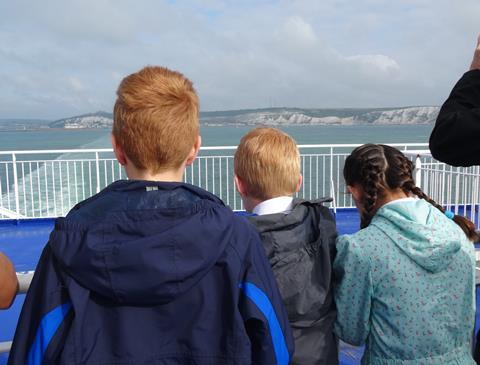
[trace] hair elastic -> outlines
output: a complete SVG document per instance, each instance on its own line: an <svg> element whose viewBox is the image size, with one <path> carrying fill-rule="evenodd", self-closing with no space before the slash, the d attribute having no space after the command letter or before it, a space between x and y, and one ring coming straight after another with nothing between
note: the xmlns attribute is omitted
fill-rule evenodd
<svg viewBox="0 0 480 365"><path fill-rule="evenodd" d="M447 216L447 218L452 219L454 218L455 214L451 211L448 210L444 212L445 216Z"/></svg>

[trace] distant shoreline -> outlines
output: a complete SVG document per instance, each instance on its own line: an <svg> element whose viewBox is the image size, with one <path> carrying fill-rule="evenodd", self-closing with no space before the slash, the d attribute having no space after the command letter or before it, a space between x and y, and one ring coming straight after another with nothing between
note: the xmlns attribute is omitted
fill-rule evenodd
<svg viewBox="0 0 480 365"><path fill-rule="evenodd" d="M385 123L371 124L367 123L345 124L294 124L296 123L288 124L277 124L279 125L271 124L228 124L215 125L207 124L200 124L200 128L242 128L249 127L253 128L260 127L271 127L275 128L290 127L351 127L357 127L364 126L362 127L383 126L408 126L412 127L417 126L433 125L435 122L429 122L427 123ZM111 128L40 128L14 129L16 128L6 129L0 128L0 133L11 132L51 132L58 131L62 132L87 131L111 131Z"/></svg>

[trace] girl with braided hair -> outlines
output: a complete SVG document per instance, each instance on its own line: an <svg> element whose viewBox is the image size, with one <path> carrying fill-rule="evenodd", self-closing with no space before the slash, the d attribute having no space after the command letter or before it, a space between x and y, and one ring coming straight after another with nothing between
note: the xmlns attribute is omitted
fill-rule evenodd
<svg viewBox="0 0 480 365"><path fill-rule="evenodd" d="M342 340L354 345L367 344L361 364L384 365L404 365L425 364L454 365L475 364L471 354L475 311L475 261L473 241L479 238L472 223L466 219L446 211L432 200L413 182L413 163L395 148L386 145L366 144L355 149L345 161L344 178L360 213L362 229L355 234L340 236L337 241L337 253L334 265L336 280L335 296L338 314L334 330Z"/></svg>

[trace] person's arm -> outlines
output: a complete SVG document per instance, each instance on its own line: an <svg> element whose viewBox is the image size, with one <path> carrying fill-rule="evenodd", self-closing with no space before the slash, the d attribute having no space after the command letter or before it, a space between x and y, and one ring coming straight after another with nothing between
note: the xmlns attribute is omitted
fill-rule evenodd
<svg viewBox="0 0 480 365"><path fill-rule="evenodd" d="M337 319L335 325L335 332L343 341L357 346L364 343L370 331L370 319L371 303L373 291L373 285L370 267L370 259L363 254L360 246L354 244L348 236L341 236L337 241L337 254L334 262L335 286L335 300L337 308Z"/></svg>
<svg viewBox="0 0 480 365"><path fill-rule="evenodd" d="M245 263L245 272L239 285L240 291L239 306L251 344L252 360L252 365L289 365L294 349L294 343L288 318L275 280L259 237L253 230Z"/></svg>
<svg viewBox="0 0 480 365"><path fill-rule="evenodd" d="M13 264L11 262L5 255L0 252L0 309L6 309L10 307L15 297L18 290L18 282Z"/></svg>
<svg viewBox="0 0 480 365"><path fill-rule="evenodd" d="M474 52L474 54L472 62L470 68L470 70L480 70L480 35L477 40L477 46Z"/></svg>
<svg viewBox="0 0 480 365"><path fill-rule="evenodd" d="M456 166L468 166L480 164L480 143L478 143L480 136L480 37L479 37L470 70L457 82L450 95L443 105L437 118L435 126L431 134L429 144L433 157L443 162Z"/></svg>

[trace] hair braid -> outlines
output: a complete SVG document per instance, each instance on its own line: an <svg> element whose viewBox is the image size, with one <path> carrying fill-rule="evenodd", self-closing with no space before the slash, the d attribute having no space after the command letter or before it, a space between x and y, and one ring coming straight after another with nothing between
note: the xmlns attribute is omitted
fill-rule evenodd
<svg viewBox="0 0 480 365"><path fill-rule="evenodd" d="M378 184L378 175L370 171L365 174L364 181L364 186L363 205L364 211L361 218L361 228L367 227L370 223L374 215L374 208L377 202L379 193Z"/></svg>
<svg viewBox="0 0 480 365"><path fill-rule="evenodd" d="M421 199L424 199L443 213L447 210L439 204L425 193L420 187L416 186L412 175L413 167L413 163L409 159L402 155L404 162L401 169L405 172L409 171L409 176L403 183L401 187L405 193L411 193L415 195ZM463 231L470 240L476 242L480 240L480 236L476 229L475 225L469 220L463 216L455 215L453 218L453 220Z"/></svg>
<svg viewBox="0 0 480 365"><path fill-rule="evenodd" d="M477 243L480 239L480 235L475 226L472 222L465 217L458 215L454 215L453 220L463 231L470 240ZM445 213L445 208L440 205L431 198L426 194L418 187L414 184L412 179L411 183L406 183L405 188L420 198L425 200L435 207L443 213Z"/></svg>
<svg viewBox="0 0 480 365"><path fill-rule="evenodd" d="M401 188L405 193L409 194L413 194L420 198L425 200L438 209L444 214L445 210L442 206L437 203L426 194L424 193L422 189L416 186L411 172L413 168L411 169L407 164L402 165L402 169L406 171L410 171L407 178L402 182ZM405 157L404 156L404 160L408 160L413 167L412 162Z"/></svg>
<svg viewBox="0 0 480 365"><path fill-rule="evenodd" d="M385 178L385 171L388 166L388 164L383 153L380 153L372 156L364 155L360 162L363 167L361 170L361 177L363 182L362 186L364 191L363 200L363 207L364 209L361 215L361 228L364 228L368 226L376 212L378 199L383 197L385 188L384 184Z"/></svg>

